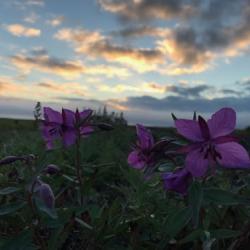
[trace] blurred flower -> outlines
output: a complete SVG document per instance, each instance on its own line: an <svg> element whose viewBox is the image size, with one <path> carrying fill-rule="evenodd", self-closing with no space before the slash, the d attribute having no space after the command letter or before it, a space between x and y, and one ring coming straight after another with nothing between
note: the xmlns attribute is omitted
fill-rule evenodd
<svg viewBox="0 0 250 250"><path fill-rule="evenodd" d="M180 169L180 168L173 172L167 172L162 174L164 189L172 191L174 191L183 195L187 194L187 192L189 185L192 180L192 176L189 171L185 168Z"/></svg>
<svg viewBox="0 0 250 250"><path fill-rule="evenodd" d="M182 152L186 152L187 156L185 160L185 165L192 175L197 177L202 176L206 173L209 165L213 167L217 163L224 167L231 168L250 168L250 161L248 153L241 145L237 143L237 139L231 135L236 125L236 114L234 110L230 108L222 108L214 114L212 116L207 122L200 116L198 116L198 121L194 120L180 119L175 120L175 125L179 134L193 142L191 144L181 149Z"/></svg>
<svg viewBox="0 0 250 250"><path fill-rule="evenodd" d="M47 149L53 149L53 142L55 139L62 138L64 146L69 146L75 143L79 135L80 136L86 136L93 132L94 130L92 125L90 125L89 121L93 111L89 109L87 109L81 112L77 110L74 112L70 110L66 109L62 109L62 114L48 107L44 107L44 120L42 123L42 131L43 137L46 142Z"/></svg>
<svg viewBox="0 0 250 250"><path fill-rule="evenodd" d="M138 124L136 125L137 135L138 139L133 151L129 154L128 159L128 164L137 169L145 169L146 171L150 168L152 169L158 161L162 159L163 157L167 157L165 154L165 150L167 145L172 141L168 140L162 140L156 143L155 144L154 139L150 131L142 125Z"/></svg>

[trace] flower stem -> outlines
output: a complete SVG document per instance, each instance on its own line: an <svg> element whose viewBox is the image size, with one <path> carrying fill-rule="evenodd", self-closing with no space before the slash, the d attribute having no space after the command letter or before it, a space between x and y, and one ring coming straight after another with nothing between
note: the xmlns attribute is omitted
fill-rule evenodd
<svg viewBox="0 0 250 250"><path fill-rule="evenodd" d="M80 145L80 134L79 134L77 139L76 142L76 173L78 181L78 185L80 194L80 204L82 207L83 203L83 197L81 191L83 183L82 173L81 168L81 162Z"/></svg>

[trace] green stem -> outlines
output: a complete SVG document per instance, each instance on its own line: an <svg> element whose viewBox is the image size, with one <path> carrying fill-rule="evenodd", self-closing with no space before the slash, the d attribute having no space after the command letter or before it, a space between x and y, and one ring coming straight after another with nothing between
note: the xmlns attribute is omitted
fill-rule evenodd
<svg viewBox="0 0 250 250"><path fill-rule="evenodd" d="M83 183L82 173L81 168L81 162L80 145L80 134L78 134L78 137L76 141L76 173L78 181L78 185L80 194L80 204L82 207L83 203L83 197L81 191Z"/></svg>

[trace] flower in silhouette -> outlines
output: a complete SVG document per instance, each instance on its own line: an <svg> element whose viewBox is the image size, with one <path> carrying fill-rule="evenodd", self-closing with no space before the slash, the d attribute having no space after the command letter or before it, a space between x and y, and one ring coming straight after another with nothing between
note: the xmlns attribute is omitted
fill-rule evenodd
<svg viewBox="0 0 250 250"><path fill-rule="evenodd" d="M236 114L234 110L230 108L222 108L214 114L212 116L207 122L200 116L198 116L198 121L194 120L180 119L175 119L175 125L179 134L180 134L193 143L183 148L182 151L187 153L185 161L185 165L192 175L197 177L205 175L209 166L214 167L217 163L223 167L232 168L250 168L250 160L247 151L238 143L236 138L231 135L236 125Z"/></svg>

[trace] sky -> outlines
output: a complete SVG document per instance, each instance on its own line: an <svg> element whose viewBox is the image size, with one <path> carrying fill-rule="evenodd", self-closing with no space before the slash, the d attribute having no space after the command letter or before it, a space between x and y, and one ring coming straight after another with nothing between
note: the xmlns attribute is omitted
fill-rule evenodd
<svg viewBox="0 0 250 250"><path fill-rule="evenodd" d="M110 111L124 112L126 118L130 124L140 123L156 126L173 126L171 115L173 111L178 118L191 118L194 111L206 117L223 107L233 107L237 112L238 117L237 126L244 127L250 125L250 4L250 0L102 0L0 0L0 117L32 118L35 104L38 100L45 106L50 106L59 110L63 107L74 109L77 107L98 109L106 105Z"/></svg>

